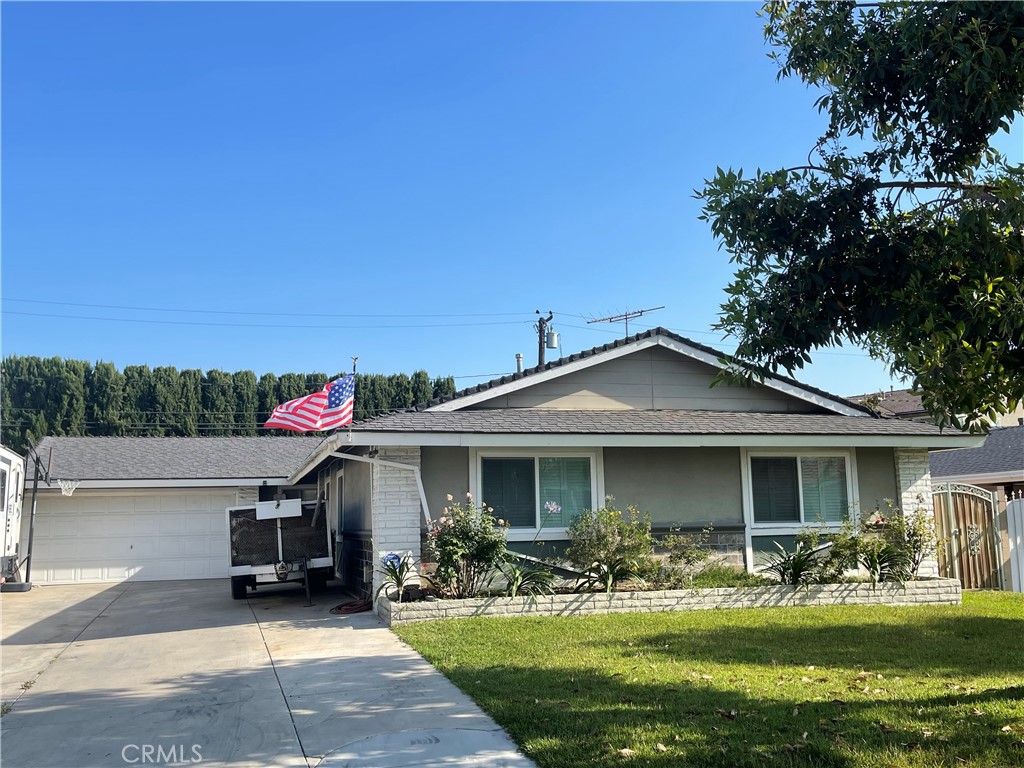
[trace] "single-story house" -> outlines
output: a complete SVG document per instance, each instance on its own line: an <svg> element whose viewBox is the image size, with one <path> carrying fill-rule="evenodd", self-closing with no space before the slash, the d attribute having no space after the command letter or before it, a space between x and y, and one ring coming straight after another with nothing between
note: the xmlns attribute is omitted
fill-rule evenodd
<svg viewBox="0 0 1024 768"><path fill-rule="evenodd" d="M931 506L928 449L978 446L980 438L917 422L883 418L868 408L782 376L769 376L755 385L710 384L722 368L725 355L660 327L462 391L411 410L380 416L331 435L291 475L288 482L334 485L343 579L352 588L367 593L380 582L379 556L388 552L406 552L419 560L425 519L441 515L449 493L459 499L469 492L509 523L509 541L520 550L564 545L570 519L611 495L621 507L631 503L651 515L655 530L714 528L712 543L751 568L775 541L785 544L808 524L836 530L845 519L883 507L888 498L907 510ZM554 518L544 510L546 501L557 502L562 511Z"/></svg>
<svg viewBox="0 0 1024 768"><path fill-rule="evenodd" d="M412 409L359 422L326 438L47 438L37 449L56 448L52 477L84 480L71 498L52 488L40 496L33 581L58 581L220 577L228 573L224 507L270 499L276 490L325 499L339 575L351 590L369 595L380 580L379 559L384 552L406 552L419 561L426 520L439 518L450 494L460 499L469 491L508 523L511 546L522 551L564 547L570 519L611 495L621 507L631 504L650 514L656 531L713 529L713 546L750 568L774 542L787 543L807 524L835 529L847 518L882 507L888 498L907 509L931 505L928 449L978 446L981 438L916 422L881 417L865 406L778 375L753 385L710 384L723 366L723 354L660 327L474 387ZM561 506L557 516L545 512L548 500Z"/></svg>

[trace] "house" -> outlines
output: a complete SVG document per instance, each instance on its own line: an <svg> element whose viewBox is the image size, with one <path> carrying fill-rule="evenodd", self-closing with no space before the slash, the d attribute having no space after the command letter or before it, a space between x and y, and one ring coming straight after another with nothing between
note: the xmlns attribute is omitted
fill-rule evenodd
<svg viewBox="0 0 1024 768"><path fill-rule="evenodd" d="M1008 501L1024 496L1024 425L1012 427L993 429L980 447L938 451L930 453L930 468L934 481L950 486L976 486L992 493L991 511L986 517L986 524L991 526L996 540L994 548L996 556L993 568L999 571L998 578L990 578L990 584L979 583L978 586L1005 587L1024 591L1024 550L1024 538L1021 533L1024 522L1016 523L1009 518L1013 511L1008 508ZM968 531L977 521L959 520L957 516L964 512L960 507L952 511L953 519L947 527ZM968 577L977 575L964 573L960 576L966 584L970 584ZM937 520L941 530L945 521Z"/></svg>
<svg viewBox="0 0 1024 768"><path fill-rule="evenodd" d="M871 407L881 415L885 416L929 423L933 422L933 418L923 405L921 394L914 394L911 389L891 389L887 391L853 396L848 398L854 402ZM1024 402L1014 410L1000 416L995 425L1002 427L1024 425Z"/></svg>
<svg viewBox="0 0 1024 768"><path fill-rule="evenodd" d="M418 561L425 520L440 516L448 495L471 493L508 522L511 547L527 552L538 545L563 546L572 516L601 504L607 494L650 513L655 530L714 528L713 545L750 567L776 542L787 543L807 524L835 529L847 518L882 507L888 498L907 510L931 505L928 449L978 446L980 437L942 431L930 424L881 417L869 408L779 375L750 386L710 384L723 365L724 354L659 327L618 341L470 388L415 409L367 420L330 436L293 472L287 481L334 488L343 578L348 587L367 593L380 581L379 557L386 552L407 552ZM553 517L544 510L546 501L557 501L562 511Z"/></svg>
<svg viewBox="0 0 1024 768"><path fill-rule="evenodd" d="M931 424L880 417L868 408L785 377L771 376L754 385L710 384L724 364L721 352L657 328L467 389L443 399L357 423L326 438L47 438L36 448L42 456L54 447L53 478L82 480L71 498L50 487L39 494L33 581L101 581L221 577L227 575L226 507L270 499L281 488L291 497L324 498L340 577L349 589L369 595L380 580L380 555L400 551L420 560L425 523L440 516L449 495L473 494L509 523L510 547L525 552L564 547L570 519L611 495L650 514L656 531L713 529L712 544L724 555L751 568L775 541L786 544L807 524L836 529L848 517L880 508L888 498L907 509L931 503L928 449L979 446L981 437L943 432ZM548 500L561 505L557 516L544 511Z"/></svg>
<svg viewBox="0 0 1024 768"><path fill-rule="evenodd" d="M46 437L36 447L37 454L48 461L52 448L51 478L81 480L71 496L64 496L58 487L40 484L33 544L32 582L59 583L214 578L228 576L227 507L270 498L308 455L322 442L320 437ZM314 498L315 489L293 484L285 490L288 496ZM29 508L26 502L23 518L21 552L27 551Z"/></svg>

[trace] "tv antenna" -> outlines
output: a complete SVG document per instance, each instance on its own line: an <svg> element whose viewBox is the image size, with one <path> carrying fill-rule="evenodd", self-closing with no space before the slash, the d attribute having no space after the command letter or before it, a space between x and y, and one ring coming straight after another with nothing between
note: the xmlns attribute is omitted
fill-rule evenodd
<svg viewBox="0 0 1024 768"><path fill-rule="evenodd" d="M588 324L603 322L617 322L624 321L625 325L625 336L629 337L628 324L630 319L642 316L647 313L663 309L666 306L657 306L659 307L628 311L616 315L588 320Z"/></svg>

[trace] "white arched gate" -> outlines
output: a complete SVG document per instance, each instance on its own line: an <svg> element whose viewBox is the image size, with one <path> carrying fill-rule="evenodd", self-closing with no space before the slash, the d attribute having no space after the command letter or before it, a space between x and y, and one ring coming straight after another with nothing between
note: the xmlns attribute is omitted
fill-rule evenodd
<svg viewBox="0 0 1024 768"><path fill-rule="evenodd" d="M933 499L937 535L940 542L938 561L940 576L960 579L964 589L999 589L1003 588L998 528L996 524L996 494L981 487L959 483L933 483Z"/></svg>

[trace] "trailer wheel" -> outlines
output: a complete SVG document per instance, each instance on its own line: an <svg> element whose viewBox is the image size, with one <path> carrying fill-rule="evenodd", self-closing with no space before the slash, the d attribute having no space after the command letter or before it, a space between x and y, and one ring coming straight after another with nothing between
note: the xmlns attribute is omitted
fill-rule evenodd
<svg viewBox="0 0 1024 768"><path fill-rule="evenodd" d="M247 595L248 580L245 576L239 577L231 577L231 594L233 599L238 600L246 599Z"/></svg>

